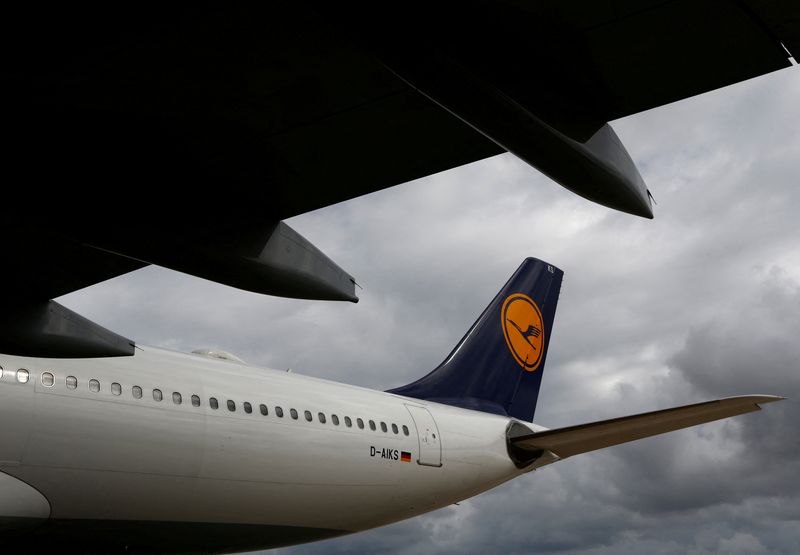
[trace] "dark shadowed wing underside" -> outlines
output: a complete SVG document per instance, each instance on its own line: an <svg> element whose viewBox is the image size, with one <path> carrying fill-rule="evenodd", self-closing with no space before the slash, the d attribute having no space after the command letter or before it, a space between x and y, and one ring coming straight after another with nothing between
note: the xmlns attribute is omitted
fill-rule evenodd
<svg viewBox="0 0 800 555"><path fill-rule="evenodd" d="M68 3L48 7L15 2L0 16L0 43L7 54L0 77L3 112L4 213L0 241L5 256L0 291L4 306L0 350L35 355L45 344L63 345L47 354L130 353L130 341L106 335L47 303L58 295L152 263L257 292L305 298L356 300L353 277L281 221L286 218L510 150L572 191L607 206L651 217L646 185L607 121L788 66L790 53L800 52L800 25L794 3L762 0L599 1L407 2L396 4L358 2L164 3Z"/></svg>

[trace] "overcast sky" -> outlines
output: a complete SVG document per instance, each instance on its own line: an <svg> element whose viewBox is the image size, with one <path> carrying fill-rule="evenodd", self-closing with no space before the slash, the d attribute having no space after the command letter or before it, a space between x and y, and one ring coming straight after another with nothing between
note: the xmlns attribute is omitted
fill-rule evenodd
<svg viewBox="0 0 800 555"><path fill-rule="evenodd" d="M503 155L294 218L288 223L356 277L363 288L359 304L314 302L262 297L158 268L147 268L67 296L63 304L139 342L187 351L202 347L227 349L252 363L382 389L410 382L437 366L526 255L541 258L566 271L535 421L551 428L739 394L766 393L790 397L761 412L575 457L532 473L467 502L388 527L335 540L280 550L281 555L344 553L529 553L602 554L607 553L800 554L800 309L800 70L793 68L613 123L658 202L653 221L611 211L571 194L510 155Z"/></svg>

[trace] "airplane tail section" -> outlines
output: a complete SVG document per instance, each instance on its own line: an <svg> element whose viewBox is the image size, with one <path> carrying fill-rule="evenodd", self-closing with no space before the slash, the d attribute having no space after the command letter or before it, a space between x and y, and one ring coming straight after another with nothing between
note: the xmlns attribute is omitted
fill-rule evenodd
<svg viewBox="0 0 800 555"><path fill-rule="evenodd" d="M546 359L563 273L560 269L535 258L528 258L521 265L445 360L428 375L412 383L389 391L394 394L514 417L528 422L532 421Z"/></svg>

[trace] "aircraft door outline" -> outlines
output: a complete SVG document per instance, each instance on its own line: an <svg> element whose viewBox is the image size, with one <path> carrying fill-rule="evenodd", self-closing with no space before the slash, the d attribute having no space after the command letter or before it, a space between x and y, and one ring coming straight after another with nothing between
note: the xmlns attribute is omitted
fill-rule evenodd
<svg viewBox="0 0 800 555"><path fill-rule="evenodd" d="M417 433L419 448L417 462L420 465L436 467L442 467L441 448L441 440L438 428L434 419L430 412L426 408L407 404L405 405L411 416L415 426Z"/></svg>

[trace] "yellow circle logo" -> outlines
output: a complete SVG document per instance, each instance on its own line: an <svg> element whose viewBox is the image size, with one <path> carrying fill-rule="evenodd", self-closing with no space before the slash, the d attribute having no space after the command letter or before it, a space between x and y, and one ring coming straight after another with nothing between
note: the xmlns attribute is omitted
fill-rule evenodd
<svg viewBox="0 0 800 555"><path fill-rule="evenodd" d="M504 301L501 312L501 324L505 340L514 358L526 371L533 372L538 368L542 358L544 346L544 330L543 319L540 309L531 298L523 294L512 294Z"/></svg>

